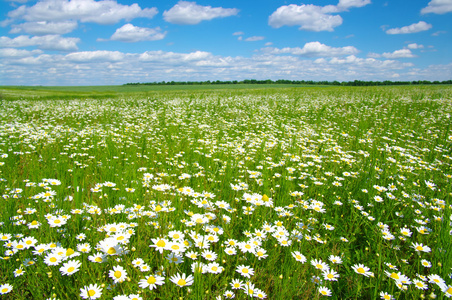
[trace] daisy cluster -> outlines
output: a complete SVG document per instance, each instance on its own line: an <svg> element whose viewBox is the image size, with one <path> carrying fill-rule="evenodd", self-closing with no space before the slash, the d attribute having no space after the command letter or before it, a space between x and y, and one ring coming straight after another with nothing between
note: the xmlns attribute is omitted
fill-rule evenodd
<svg viewBox="0 0 452 300"><path fill-rule="evenodd" d="M0 294L38 299L156 299L185 298L201 299L294 298L324 296L393 299L401 297L452 297L452 261L450 242L452 233L451 198L452 135L449 130L452 106L450 89L432 92L394 89L388 90L327 91L190 95L162 94L155 98L84 100L33 100L1 101L0 124L0 199L3 209L0 226L1 275Z"/></svg>

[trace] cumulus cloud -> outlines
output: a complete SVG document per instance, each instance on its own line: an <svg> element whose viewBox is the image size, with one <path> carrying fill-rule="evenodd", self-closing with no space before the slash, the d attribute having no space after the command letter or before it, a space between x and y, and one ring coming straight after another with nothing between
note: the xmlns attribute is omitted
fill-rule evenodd
<svg viewBox="0 0 452 300"><path fill-rule="evenodd" d="M16 58L29 57L37 54L41 54L42 52L43 51L36 49L37 50L28 51L30 50L11 48L3 48L1 49L0 50L0 57L9 58Z"/></svg>
<svg viewBox="0 0 452 300"><path fill-rule="evenodd" d="M353 7L362 7L367 5L371 3L371 1L369 0L339 0L339 2L337 6L338 8L346 10L347 9Z"/></svg>
<svg viewBox="0 0 452 300"><path fill-rule="evenodd" d="M139 5L135 3L131 5L122 5L113 0L103 0L99 1L89 0L70 0L66 1L54 0L45 0L37 2L34 6L23 5L8 13L8 17L14 19L23 19L27 21L55 21L78 20L82 22L91 22L101 24L113 24L123 20L129 20L140 17L151 18L155 16L159 11L155 8L147 8L141 9Z"/></svg>
<svg viewBox="0 0 452 300"><path fill-rule="evenodd" d="M113 35L111 36L111 40L126 42L150 41L160 40L165 37L166 33L161 31L160 27L152 28L138 27L128 23L117 29Z"/></svg>
<svg viewBox="0 0 452 300"><path fill-rule="evenodd" d="M215 18L219 18L232 16L238 14L239 10L235 8L225 8L219 7L203 6L196 4L196 2L180 1L169 10L164 12L163 14L165 21L176 24L189 25L194 25L206 20L211 20Z"/></svg>
<svg viewBox="0 0 452 300"><path fill-rule="evenodd" d="M265 48L262 50L266 53L275 54L289 54L307 57L331 57L344 56L349 55L356 54L360 51L353 46L339 47L334 47L328 46L319 42L310 42L305 44L303 48L298 47L290 48L289 47L280 49L276 48Z"/></svg>
<svg viewBox="0 0 452 300"><path fill-rule="evenodd" d="M12 25L12 30L11 28L10 33L14 34L21 33L26 33L34 35L44 35L55 34L60 35L65 34L71 32L77 28L77 22L75 21L50 22L46 21L37 21L35 22L24 22L26 23Z"/></svg>
<svg viewBox="0 0 452 300"><path fill-rule="evenodd" d="M431 0L426 7L421 10L421 14L433 13L440 14L444 14L450 12L452 12L452 0Z"/></svg>
<svg viewBox="0 0 452 300"><path fill-rule="evenodd" d="M245 41L249 41L251 42L256 41L260 41L265 39L265 37L261 36L251 36L253 37L249 37L245 39Z"/></svg>
<svg viewBox="0 0 452 300"><path fill-rule="evenodd" d="M425 47L421 44L413 43L409 44L407 46L408 49L422 49Z"/></svg>
<svg viewBox="0 0 452 300"><path fill-rule="evenodd" d="M414 63L382 58L361 58L354 55L349 55L344 57L320 58L313 60L294 55L278 55L266 53L259 53L250 57L235 57L215 55L209 52L199 51L188 53L183 53L159 51L149 51L142 53L127 53L115 51L85 51L63 55L59 54L17 53L17 57L11 57L2 61L0 71L4 84L88 85L99 84L121 84L129 82L176 81L212 80L212 78L223 80L252 78L261 79L277 79L284 78L296 80L362 80L386 80L396 73L400 75L400 80L448 80L452 73L452 64L424 68L414 68Z"/></svg>
<svg viewBox="0 0 452 300"><path fill-rule="evenodd" d="M423 21L420 21L420 22L412 24L408 26L406 26L399 28L394 28L386 30L387 35L388 34L406 34L415 33L428 30L432 28L432 25L427 23Z"/></svg>
<svg viewBox="0 0 452 300"><path fill-rule="evenodd" d="M65 38L58 35L52 35L38 36L30 37L26 35L22 35L15 38L10 38L4 36L0 37L0 47L4 47L15 48L24 47L35 46L40 49L47 50L69 51L73 51L78 49L77 44L81 40L78 38Z"/></svg>
<svg viewBox="0 0 452 300"><path fill-rule="evenodd" d="M391 59L406 58L413 58L417 56L413 54L410 49L399 49L401 50L396 50L393 52L386 52L382 54L373 53L369 53L368 57L377 58L382 57Z"/></svg>
<svg viewBox="0 0 452 300"><path fill-rule="evenodd" d="M100 50L96 51L90 51L76 52L68 54L63 58L66 60L72 62L84 63L93 62L115 62L120 61L124 59L126 55L124 53L117 51L111 51Z"/></svg>
<svg viewBox="0 0 452 300"><path fill-rule="evenodd" d="M342 24L342 17L338 15L331 15L331 13L339 12L335 6L330 5L322 7L310 4L308 5L299 5L291 4L289 5L280 7L270 15L268 22L269 25L275 28L279 28L283 26L300 26L299 30L316 31L333 31L334 28Z"/></svg>

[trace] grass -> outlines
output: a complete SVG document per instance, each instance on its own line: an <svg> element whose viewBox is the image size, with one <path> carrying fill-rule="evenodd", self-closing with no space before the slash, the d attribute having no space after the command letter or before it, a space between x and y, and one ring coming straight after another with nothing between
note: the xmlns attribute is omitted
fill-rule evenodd
<svg viewBox="0 0 452 300"><path fill-rule="evenodd" d="M104 299L223 299L232 293L236 299L264 298L275 299L319 299L330 293L332 299L377 299L386 293L397 299L417 299L434 294L439 300L452 294L451 220L452 136L450 129L452 89L448 86L343 88L338 87L318 88L194 89L154 90L116 87L50 88L2 87L0 122L0 190L3 212L0 217L3 258L0 262L0 291L6 299L73 299L83 297L90 291ZM178 274L193 275L194 284L180 287L169 279ZM145 283L150 275L164 277L163 284L151 289ZM63 275L65 264L79 262L80 268L71 275ZM123 281L115 283L114 268L125 276ZM250 277L236 270L243 267L249 270ZM196 271L195 263L203 264L202 272ZM242 288L232 289L236 279ZM160 240L167 244L160 252Z"/></svg>

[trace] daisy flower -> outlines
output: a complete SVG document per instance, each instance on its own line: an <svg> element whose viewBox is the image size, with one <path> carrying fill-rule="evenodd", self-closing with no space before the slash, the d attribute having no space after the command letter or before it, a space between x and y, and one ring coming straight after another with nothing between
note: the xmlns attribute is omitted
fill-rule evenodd
<svg viewBox="0 0 452 300"><path fill-rule="evenodd" d="M323 271L323 276L325 280L333 281L337 281L337 278L339 278L339 274L333 270L327 270Z"/></svg>
<svg viewBox="0 0 452 300"><path fill-rule="evenodd" d="M109 277L113 279L114 283L119 283L123 282L126 278L127 277L127 273L125 269L121 266L117 265L119 266L115 266L112 268L114 269L109 271Z"/></svg>
<svg viewBox="0 0 452 300"><path fill-rule="evenodd" d="M330 255L328 259L331 260L329 261L335 264L341 264L342 262L342 261L341 257L332 255Z"/></svg>
<svg viewBox="0 0 452 300"><path fill-rule="evenodd" d="M84 299L96 299L101 297L102 293L102 288L100 287L96 284L91 284L88 286L84 286L84 287L80 289L80 297Z"/></svg>
<svg viewBox="0 0 452 300"><path fill-rule="evenodd" d="M20 268L19 268L15 270L14 271L14 277L18 277L24 275L25 273L25 272L22 268L21 266Z"/></svg>
<svg viewBox="0 0 452 300"><path fill-rule="evenodd" d="M412 243L412 246L411 247L415 249L415 251L419 252L423 251L421 252L425 252L427 253L431 251L431 248L427 246L422 244L423 243L418 244L420 243Z"/></svg>
<svg viewBox="0 0 452 300"><path fill-rule="evenodd" d="M219 263L213 262L211 263L209 263L206 268L208 272L214 274L218 274L222 272L225 269L218 264Z"/></svg>
<svg viewBox="0 0 452 300"><path fill-rule="evenodd" d="M102 263L106 261L106 255L103 254L98 252L99 253L93 254L95 255L91 255L87 258L92 262L97 263Z"/></svg>
<svg viewBox="0 0 452 300"><path fill-rule="evenodd" d="M241 265L237 267L236 271L240 274L245 277L250 278L250 276L254 275L254 269L248 266Z"/></svg>
<svg viewBox="0 0 452 300"><path fill-rule="evenodd" d="M428 289L428 285L424 282L420 280L416 279L413 280L414 286L418 289L422 290L426 290Z"/></svg>
<svg viewBox="0 0 452 300"><path fill-rule="evenodd" d="M152 248L155 248L155 250L161 252L159 253L163 253L163 250L165 250L168 242L169 241L163 238L158 238L156 239L152 239L150 240L154 243L153 244L149 246Z"/></svg>
<svg viewBox="0 0 452 300"><path fill-rule="evenodd" d="M77 272L79 269L81 265L80 261L72 260L63 264L63 266L59 269L62 274L62 275L66 275L68 276L73 274Z"/></svg>
<svg viewBox="0 0 452 300"><path fill-rule="evenodd" d="M207 260L212 261L216 260L218 256L215 252L207 250L203 251L201 255L203 255L201 256Z"/></svg>
<svg viewBox="0 0 452 300"><path fill-rule="evenodd" d="M227 299L231 299L235 298L235 295L232 291L226 290L224 294L222 295Z"/></svg>
<svg viewBox="0 0 452 300"><path fill-rule="evenodd" d="M230 284L233 290L234 289L241 289L244 285L243 281L242 281L239 279L233 279L231 283Z"/></svg>
<svg viewBox="0 0 452 300"><path fill-rule="evenodd" d="M299 262L304 263L307 261L306 257L304 255L297 251L293 251L295 252L292 252L292 256Z"/></svg>
<svg viewBox="0 0 452 300"><path fill-rule="evenodd" d="M0 285L0 295L6 294L10 292L13 288L14 287L9 284L4 284Z"/></svg>
<svg viewBox="0 0 452 300"><path fill-rule="evenodd" d="M331 296L332 294L331 290L329 288L322 286L320 286L318 290L321 295L324 296Z"/></svg>
<svg viewBox="0 0 452 300"><path fill-rule="evenodd" d="M161 276L154 274L156 275L150 275L145 278L146 279L141 279L139 282L139 287L143 289L149 288L151 290L156 289L158 285L162 285L165 283L164 280L165 278Z"/></svg>
<svg viewBox="0 0 452 300"><path fill-rule="evenodd" d="M329 267L326 263L319 259L319 260L314 259L312 260L311 261L311 265L312 265L316 268L323 271L329 269Z"/></svg>
<svg viewBox="0 0 452 300"><path fill-rule="evenodd" d="M259 289L255 289L253 296L259 299L265 299L267 296L267 294L261 290Z"/></svg>
<svg viewBox="0 0 452 300"><path fill-rule="evenodd" d="M178 273L171 277L170 280L171 281L175 284L180 287L188 286L192 285L194 281L194 277L192 275L186 276L186 274L184 272L182 275Z"/></svg>
<svg viewBox="0 0 452 300"><path fill-rule="evenodd" d="M370 270L370 269L362 264L356 264L352 266L352 269L357 273L367 277L372 276L373 276L373 272L368 271Z"/></svg>
<svg viewBox="0 0 452 300"><path fill-rule="evenodd" d="M382 292L384 291L380 292L380 296L382 300L394 300L395 298L391 295L386 292Z"/></svg>

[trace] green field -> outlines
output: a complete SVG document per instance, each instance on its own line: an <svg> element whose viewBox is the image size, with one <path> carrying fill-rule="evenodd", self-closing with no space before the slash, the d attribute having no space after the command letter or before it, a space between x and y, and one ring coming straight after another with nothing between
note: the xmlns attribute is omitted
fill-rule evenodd
<svg viewBox="0 0 452 300"><path fill-rule="evenodd" d="M328 298L334 299L445 299L452 297L452 188L452 127L452 86L342 87L319 87L268 85L227 86L0 87L0 240L0 293L4 299L315 299Z"/></svg>

